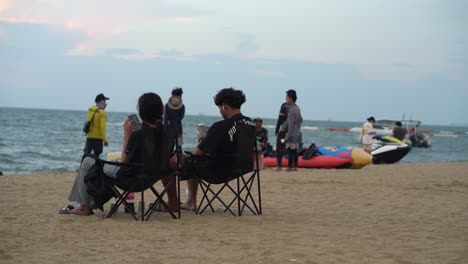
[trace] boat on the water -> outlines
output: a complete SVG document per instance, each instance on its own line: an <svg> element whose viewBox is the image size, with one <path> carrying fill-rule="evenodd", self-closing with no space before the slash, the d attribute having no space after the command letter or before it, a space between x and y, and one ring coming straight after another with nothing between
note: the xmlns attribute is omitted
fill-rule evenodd
<svg viewBox="0 0 468 264"><path fill-rule="evenodd" d="M426 148L431 147L432 141L429 135L425 134L417 128L421 125L421 121L417 120L406 120L386 119L376 120L377 121L373 124L373 128L377 136L385 136L393 134L393 130L396 125L398 121L402 123L402 128L404 128L407 132L406 136L403 141L405 143L414 147L422 147ZM362 128L360 127L352 127L349 131L353 133L358 135L357 140L359 141Z"/></svg>
<svg viewBox="0 0 468 264"><path fill-rule="evenodd" d="M373 164L391 164L399 161L411 151L411 146L402 141L395 138L387 135L388 136L375 136L374 139L375 141L372 147L372 152L371 152L373 159Z"/></svg>

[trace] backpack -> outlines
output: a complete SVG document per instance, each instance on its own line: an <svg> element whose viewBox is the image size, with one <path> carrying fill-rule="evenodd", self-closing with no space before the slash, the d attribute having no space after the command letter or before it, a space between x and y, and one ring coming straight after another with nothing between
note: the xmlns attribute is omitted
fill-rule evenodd
<svg viewBox="0 0 468 264"><path fill-rule="evenodd" d="M306 150L304 153L302 158L305 160L311 159L314 156L318 156L322 155L322 154L319 149L315 144L316 143L312 143Z"/></svg>
<svg viewBox="0 0 468 264"><path fill-rule="evenodd" d="M84 123L82 131L86 134L85 135L89 133L90 131L90 127L94 119L95 114L97 113L100 108L97 108L94 112L94 113L91 120L90 121L88 120L84 122L86 123Z"/></svg>

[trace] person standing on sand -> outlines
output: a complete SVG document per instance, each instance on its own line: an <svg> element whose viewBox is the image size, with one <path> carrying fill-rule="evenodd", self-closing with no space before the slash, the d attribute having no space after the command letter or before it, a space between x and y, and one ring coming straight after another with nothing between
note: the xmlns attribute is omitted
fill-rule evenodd
<svg viewBox="0 0 468 264"><path fill-rule="evenodd" d="M284 153L286 149L284 141L286 133L286 124L288 109L288 105L286 102L281 105L275 130L275 134L277 138L276 143L276 148L277 166L277 170L281 171L282 169L282 161Z"/></svg>
<svg viewBox="0 0 468 264"><path fill-rule="evenodd" d="M177 87L172 90L171 96L168 101L165 105L164 116L164 126L171 126L176 128L177 134L177 146L179 147L183 144L183 140L182 133L183 135L182 125L182 121L185 115L185 105L183 104L182 97L183 91L181 87Z"/></svg>
<svg viewBox="0 0 468 264"><path fill-rule="evenodd" d="M256 133L257 145L258 143L261 150L261 152L265 153L267 151L268 143L268 132L263 126L262 128L263 122L264 121L260 118L258 117L253 121L255 121L256 129Z"/></svg>
<svg viewBox="0 0 468 264"><path fill-rule="evenodd" d="M375 119L372 115L371 117L367 118L367 122L363 125L361 134L360 141L363 146L364 151L365 151L370 154L371 154L372 149L373 137L375 134L373 127L374 122L375 124Z"/></svg>
<svg viewBox="0 0 468 264"><path fill-rule="evenodd" d="M95 105L90 106L88 110L87 120L91 121L90 130L87 134L87 137L84 150L83 159L92 152L98 157L103 151L103 145L108 147L108 141L106 135L106 114L105 109L107 105L106 100L110 100L101 93L96 96L95 101Z"/></svg>
<svg viewBox="0 0 468 264"><path fill-rule="evenodd" d="M285 140L288 156L288 167L287 171L297 171L298 161L298 154L301 142L301 133L300 128L303 120L301 114L300 108L296 105L297 95L295 90L288 90L287 92L286 101L289 107L287 121L286 119L287 126L287 130Z"/></svg>

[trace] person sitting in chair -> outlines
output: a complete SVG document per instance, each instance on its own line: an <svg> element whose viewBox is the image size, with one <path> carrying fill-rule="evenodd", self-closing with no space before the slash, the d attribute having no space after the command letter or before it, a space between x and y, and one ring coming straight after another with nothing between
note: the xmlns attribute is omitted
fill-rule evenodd
<svg viewBox="0 0 468 264"><path fill-rule="evenodd" d="M224 88L218 92L214 98L214 102L218 107L223 120L213 124L206 133L199 129L199 142L197 147L191 152L192 163L188 164L184 158L182 171L196 171L198 176L209 175L208 177L221 177L214 181L222 181L221 176L219 172L211 171L213 167L206 164L213 164L216 157L233 155L237 154L237 143L236 134L242 129L251 136L252 146L252 151L255 144L255 124L250 118L243 115L240 110L241 106L246 100L244 93L240 90L236 90L232 88ZM186 201L181 205L181 209L190 210L195 212L197 209L197 204L198 180L191 178L187 180L188 192L188 196ZM171 163L174 169L175 158L173 158ZM222 167L217 160L215 166ZM186 168L191 166L193 170Z"/></svg>
<svg viewBox="0 0 468 264"><path fill-rule="evenodd" d="M256 135L257 143L259 146L262 152L264 153L267 151L268 141L268 132L263 126L263 120L259 117L254 120L256 125Z"/></svg>
<svg viewBox="0 0 468 264"><path fill-rule="evenodd" d="M163 146L162 142L157 142L160 137L162 123L161 123L163 112L163 104L161 98L156 93L146 93L139 97L137 109L138 109L139 115L143 122L142 129L134 130L131 120L127 119L124 123L123 127L124 131L124 140L122 150L121 162L128 164L145 164L144 160L151 159L152 163L147 166L121 166L106 164L103 167L103 173L107 176L113 179L128 177L128 178L139 173L145 173L154 163L154 155L162 155L158 152L150 149L154 146L149 147L143 144L149 138L153 138L158 146ZM59 213L64 214L88 215L92 214L92 209L97 208L93 198L88 192L88 187L84 180L90 168L97 162L94 158L87 156L83 160L79 171L68 197L69 201L78 203L79 207L68 206L64 208L60 209ZM176 198L176 193L175 184L171 184L168 189L168 194L169 198L168 203L169 207L174 210L178 209L178 201ZM169 181L169 177L162 177L163 185L167 185ZM170 149L166 161L160 162L168 164ZM142 153L152 153L150 154L144 157ZM160 174L166 175L166 172Z"/></svg>

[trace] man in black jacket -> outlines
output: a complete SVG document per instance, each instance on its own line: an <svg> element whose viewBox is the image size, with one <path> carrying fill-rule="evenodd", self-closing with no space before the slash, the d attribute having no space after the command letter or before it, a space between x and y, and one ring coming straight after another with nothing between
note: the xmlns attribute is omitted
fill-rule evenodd
<svg viewBox="0 0 468 264"><path fill-rule="evenodd" d="M285 138L287 130L286 122L288 113L288 105L285 101L281 106L277 122L275 132L276 137L277 135L276 146L277 168L277 170L282 170L282 160L286 150L285 142Z"/></svg>

